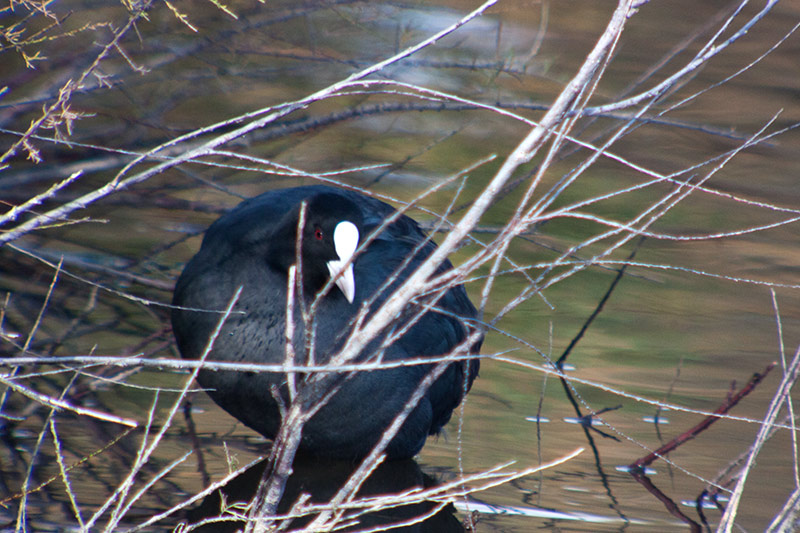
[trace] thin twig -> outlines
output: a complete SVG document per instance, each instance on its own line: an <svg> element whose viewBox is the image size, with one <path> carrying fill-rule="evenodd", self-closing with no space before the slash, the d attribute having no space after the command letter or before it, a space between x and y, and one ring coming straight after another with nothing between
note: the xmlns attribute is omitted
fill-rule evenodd
<svg viewBox="0 0 800 533"><path fill-rule="evenodd" d="M653 452L641 458L630 464L628 468L635 471L641 470L657 459L666 455L684 443L692 439L702 432L715 422L720 419L719 415L724 415L752 391L769 373L774 367L776 363L772 362L760 373L755 373L746 385L735 394L727 398L712 414L696 425L683 433L677 436Z"/></svg>

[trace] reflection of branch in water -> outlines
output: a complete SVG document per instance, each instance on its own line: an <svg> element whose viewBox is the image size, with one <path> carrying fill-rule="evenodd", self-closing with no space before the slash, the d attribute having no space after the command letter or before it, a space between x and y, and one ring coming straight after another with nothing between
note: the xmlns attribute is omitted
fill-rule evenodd
<svg viewBox="0 0 800 533"><path fill-rule="evenodd" d="M675 502L656 487L645 474L645 468L657 459L673 451L683 444L691 440L704 431L712 424L718 420L753 390L775 366L775 362L768 364L762 373L755 373L747 384L735 394L731 395L710 415L705 418L698 424L674 438L648 455L638 459L627 467L633 478L641 484L652 494L663 503L668 511L688 524L695 531L701 531L701 526L681 512ZM708 523L702 509L704 498L706 490L698 497L696 508L703 524L708 528ZM715 497L712 501L720 508L719 503Z"/></svg>
<svg viewBox="0 0 800 533"><path fill-rule="evenodd" d="M645 238L641 238L634 247L626 260L619 269L611 284L579 331L556 362L555 365L557 369L563 371L563 366L572 350L581 339L590 326L603 309L608 300L627 270L628 263L634 259L639 249L645 240ZM581 416L579 412L577 416Z"/></svg>
<svg viewBox="0 0 800 533"><path fill-rule="evenodd" d="M625 515L619 507L619 503L612 491L606 474L603 469L599 452L590 431L594 430L603 437L619 441L617 437L597 428L592 424L594 417L612 410L620 409L622 405L604 408L598 411L584 415L573 394L573 389L563 375L564 362L592 323L602 310L611 295L624 275L627 268L627 263L633 259L645 239L641 238L638 242L624 264L621 266L611 284L593 311L554 365L563 374L559 377L568 400L572 405L595 459L595 466L602 483L611 502L611 506L620 517L626 519ZM539 424L537 420L537 429Z"/></svg>
<svg viewBox="0 0 800 533"><path fill-rule="evenodd" d="M656 487L644 473L643 469L631 471L631 475L662 503L671 514L687 524L693 533L699 533L701 530L701 526L683 513L675 502Z"/></svg>
<svg viewBox="0 0 800 533"><path fill-rule="evenodd" d="M601 482L611 502L610 506L623 521L628 519L620 507L618 501L611 488L608 477L605 473L602 464L600 454L590 430L593 429L603 436L618 440L615 436L610 435L597 429L591 424L592 414L581 416L579 407L571 392L571 389L565 381L565 378L560 378L568 398L579 416L579 420L588 422L580 424L587 441L592 451L595 461L595 467ZM605 411L620 408L618 407L602 409L598 414Z"/></svg>
<svg viewBox="0 0 800 533"><path fill-rule="evenodd" d="M183 411L184 419L187 428L187 432L192 443L192 448L197 458L197 468L198 472L201 476L204 487L210 485L211 479L207 468L203 450L200 444L195 424L191 415L192 411L192 401L191 397L187 397L183 405Z"/></svg>

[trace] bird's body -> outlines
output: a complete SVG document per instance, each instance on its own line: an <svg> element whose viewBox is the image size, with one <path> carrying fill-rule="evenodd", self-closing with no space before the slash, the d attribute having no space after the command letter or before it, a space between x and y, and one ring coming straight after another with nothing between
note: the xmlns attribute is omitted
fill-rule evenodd
<svg viewBox="0 0 800 533"><path fill-rule="evenodd" d="M351 275L345 270L351 249L343 254L342 250L360 243L396 211L389 205L357 193L324 186L311 186L271 191L245 201L211 225L196 256L187 264L175 288L172 324L183 358L200 358L225 309L239 287L243 287L233 312L228 316L206 360L283 365L286 359L287 272L296 262L296 236L301 207L304 201L301 264L303 302L298 298L293 306L295 365L327 363L343 344L364 301L375 311L436 247L413 220L403 215L387 226L355 256ZM338 375L337 391L303 428L300 449L315 455L354 459L366 455L434 365L415 365ZM409 326L408 319L419 314L420 306L413 305L359 354L357 361L375 360L394 361L446 355L469 337L465 322L477 314L461 285L447 290L434 304L440 311L428 310ZM275 438L281 421L277 390L287 402L286 374L202 370L197 379L219 406L266 437ZM477 374L478 360L452 362L421 399L385 451L390 458L411 457L419 451L428 435L439 433ZM313 343L309 344L301 308L310 309L316 295L332 276L336 282L314 307ZM383 339L399 329L408 328L394 341L380 350ZM480 340L471 347L471 353L478 353ZM448 261L438 271L453 268ZM312 357L304 348L313 345Z"/></svg>

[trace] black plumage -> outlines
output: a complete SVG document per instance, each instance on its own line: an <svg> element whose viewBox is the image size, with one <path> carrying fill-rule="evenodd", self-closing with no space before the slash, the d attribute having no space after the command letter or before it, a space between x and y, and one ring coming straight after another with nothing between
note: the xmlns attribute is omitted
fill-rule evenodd
<svg viewBox="0 0 800 533"><path fill-rule="evenodd" d="M285 357L287 271L296 261L296 235L301 204L305 201L301 260L303 301L294 304L296 364L303 364L310 355L304 352L306 330L301 317L301 303L309 310L315 296L336 272L328 264L340 260L336 250L342 246L332 238L344 220L357 227L360 244L396 210L387 204L360 194L325 186L310 186L270 191L243 202L215 222L207 231L200 250L187 264L175 287L171 323L183 358L200 358L225 308L240 285L243 289L232 314L228 317L207 360L282 364ZM336 375L338 390L304 427L300 449L319 456L354 458L366 455L433 365L428 364ZM415 221L402 215L384 228L353 260L354 293L347 295L345 275L320 298L314 316L314 362L323 364L341 347L363 302L370 301L370 309L377 309L435 248ZM447 355L470 334L464 322L477 317L462 285L448 289L435 303L436 308L419 315L419 304L410 305L391 327L364 349L357 359L363 361L380 356L384 362ZM217 404L251 428L273 439L280 425L280 412L272 390L279 387L286 399L285 374L201 370L198 380ZM446 423L477 375L478 359L451 363L426 393L385 450L391 459L415 456L429 434L437 434ZM405 329L401 336L382 350L378 350L385 335ZM478 354L480 340L471 347L471 353ZM438 272L453 268L446 261Z"/></svg>

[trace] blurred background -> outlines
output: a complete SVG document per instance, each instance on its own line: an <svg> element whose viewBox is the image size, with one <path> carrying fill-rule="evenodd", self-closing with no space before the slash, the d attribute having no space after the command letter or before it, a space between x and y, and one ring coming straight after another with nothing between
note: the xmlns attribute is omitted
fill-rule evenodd
<svg viewBox="0 0 800 533"><path fill-rule="evenodd" d="M442 214L455 223L531 127L569 82L607 25L616 3L587 0L508 0L438 42L370 77L387 83L345 89L189 161L149 176L148 171L250 121L276 107L301 99L429 37L479 6L474 2L247 1L102 3L76 0L56 3L16 2L0 12L0 238L0 286L3 374L0 439L0 523L40 532L82 525L98 512L98 528L109 519L102 507L132 466L143 432L66 409L55 413L38 394L145 424L153 408L154 431L162 426L188 371L105 365L12 365L11 357L86 356L177 358L168 320L173 280L198 248L206 226L242 199L272 189L331 180L385 195L397 206L450 179L442 189L420 200L409 214L432 230ZM538 157L520 169L473 233L474 240L487 243L504 227L541 164L548 165L533 200L554 196L534 225L514 242L506 256L528 276L505 263L484 310L487 323L522 293L525 298L487 333L480 377L443 438L429 440L416 462L424 475L446 481L513 461L520 470L586 446L584 454L555 468L471 496L457 505L460 521L481 503L477 531L683 531L689 526L627 472L619 470L697 423L773 361L779 364L730 414L664 460L653 463L650 478L698 528L714 529L722 513L715 505L699 513L692 502L713 485L730 490L800 340L800 248L797 243L800 94L799 0L772 7L741 39L679 80L595 164L568 179L593 152L568 141L551 162ZM678 0L645 4L631 17L584 116L570 132L574 138L601 147L640 107L603 108L654 87L688 64L717 32L729 38L764 7L748 4L726 25L739 2ZM179 412L136 481L135 491L155 480L126 511L122 524L134 527L267 452L267 442L219 409L202 393L193 394L191 423ZM765 445L747 479L736 523L745 530L764 531L799 487L793 431L778 429ZM647 228L651 234L614 246L618 237L600 238L610 220L623 225L659 203L682 182L697 183L709 179ZM629 267L568 357L571 400L558 378L533 367L559 358L587 322L626 261ZM487 268L481 268L466 286L474 301L479 301ZM593 430L575 419L609 407ZM450 258L457 264L479 249L472 241ZM771 137L726 159L758 132ZM156 481L157 473L192 449L195 453ZM72 467L67 491L58 460ZM575 246L567 258L581 270L553 262ZM534 508L556 509L558 517L535 516ZM64 207L64 217L35 218ZM179 517L149 527L170 529ZM777 421L789 425L785 407ZM72 181L46 192L79 171Z"/></svg>

